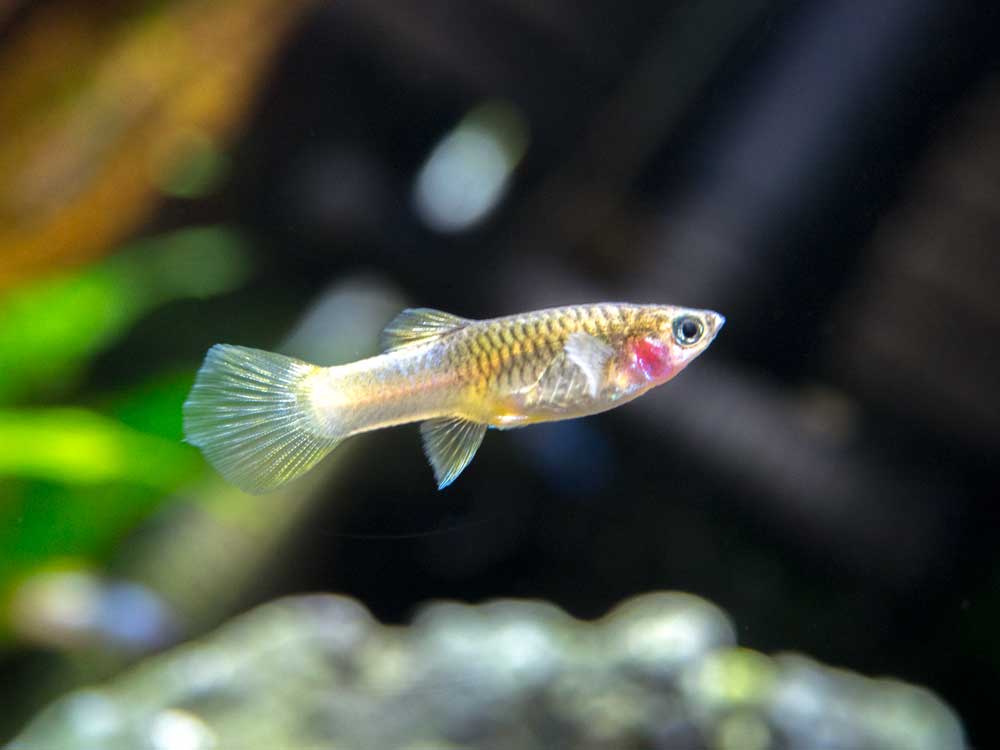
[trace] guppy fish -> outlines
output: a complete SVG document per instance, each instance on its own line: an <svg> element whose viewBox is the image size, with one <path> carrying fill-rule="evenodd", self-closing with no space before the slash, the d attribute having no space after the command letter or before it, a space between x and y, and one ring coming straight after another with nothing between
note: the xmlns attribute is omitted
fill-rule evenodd
<svg viewBox="0 0 1000 750"><path fill-rule="evenodd" d="M383 354L345 365L324 368L274 353L232 345L215 345L209 350L184 408L185 436L227 480L250 493L266 492L304 473L350 435L420 421L423 446L440 489L450 485L474 457L488 427L504 429L595 414L627 402L672 378L708 347L726 320L717 312L672 306L602 303L549 309L480 321L466 319L432 309L405 309L383 330Z"/></svg>

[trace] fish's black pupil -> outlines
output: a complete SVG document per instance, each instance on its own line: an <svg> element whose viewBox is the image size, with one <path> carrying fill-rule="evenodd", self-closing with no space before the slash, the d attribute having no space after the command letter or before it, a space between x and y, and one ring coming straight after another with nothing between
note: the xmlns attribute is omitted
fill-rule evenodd
<svg viewBox="0 0 1000 750"><path fill-rule="evenodd" d="M698 342L702 336L704 328L701 322L696 317L686 316L675 321L674 326L674 336L677 342L683 346L689 346Z"/></svg>

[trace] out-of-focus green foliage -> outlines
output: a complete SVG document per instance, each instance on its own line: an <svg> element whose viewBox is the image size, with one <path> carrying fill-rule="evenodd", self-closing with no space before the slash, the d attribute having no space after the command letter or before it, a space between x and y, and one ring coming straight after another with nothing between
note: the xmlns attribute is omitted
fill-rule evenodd
<svg viewBox="0 0 1000 750"><path fill-rule="evenodd" d="M13 407L26 396L38 401L55 394L67 395L84 380L87 366L94 357L111 346L143 316L166 302L223 293L238 287L249 274L250 260L241 236L225 226L213 226L178 231L138 241L103 262L80 271L33 282L0 298L0 487L0 637L9 638L20 627L11 621L10 603L21 585L59 560L99 561L113 550L123 534L161 504L171 493L203 476L205 467L196 450L182 443L181 406L192 381L191 371L165 372L109 399L106 413L80 407Z"/></svg>
<svg viewBox="0 0 1000 750"><path fill-rule="evenodd" d="M23 286L0 299L0 405L31 393L62 388L72 382L88 359L103 350L150 309L177 298L209 296L230 290L244 281L250 266L242 238L229 228L219 226L183 230L133 243L116 256L80 272L39 281Z"/></svg>
<svg viewBox="0 0 1000 750"><path fill-rule="evenodd" d="M169 372L161 375L156 375L127 392L118 395L109 408L111 414L123 424L141 432L162 437L174 441L179 441L183 438L182 413L178 405L183 403L194 380L190 371L174 373Z"/></svg>
<svg viewBox="0 0 1000 750"><path fill-rule="evenodd" d="M28 478L73 485L91 485L106 482L124 482L162 490L175 487L179 480L190 477L199 463L195 451L174 441L143 433L96 413L76 408L0 411L0 476Z"/></svg>
<svg viewBox="0 0 1000 750"><path fill-rule="evenodd" d="M100 561L115 548L124 534L168 498L173 491L202 477L205 466L194 449L171 439L136 430L112 418L94 412L75 408L0 411L0 550L0 639L11 636L9 600L21 582L48 568L55 561L70 559ZM172 410L179 410L180 402L175 402Z"/></svg>

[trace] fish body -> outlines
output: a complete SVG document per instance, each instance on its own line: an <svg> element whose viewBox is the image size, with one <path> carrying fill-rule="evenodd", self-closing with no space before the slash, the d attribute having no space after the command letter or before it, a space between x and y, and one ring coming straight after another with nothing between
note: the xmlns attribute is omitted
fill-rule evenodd
<svg viewBox="0 0 1000 750"><path fill-rule="evenodd" d="M185 431L188 441L201 448L211 463L229 480L248 491L264 492L306 471L345 438L362 432L420 421L424 446L440 488L449 485L472 459L488 427L503 429L594 414L625 403L672 378L709 345L725 322L717 312L669 306L605 303L554 308L477 322L426 308L405 310L383 331L383 354L341 366L319 367L269 352L220 344L209 351L185 407Z"/></svg>

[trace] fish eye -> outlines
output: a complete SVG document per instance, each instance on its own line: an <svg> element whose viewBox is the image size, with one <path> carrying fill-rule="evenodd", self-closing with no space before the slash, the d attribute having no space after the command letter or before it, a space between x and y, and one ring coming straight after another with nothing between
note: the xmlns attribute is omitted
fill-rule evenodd
<svg viewBox="0 0 1000 750"><path fill-rule="evenodd" d="M702 338L704 331L704 327L702 323L698 318L689 315L680 317L674 321L673 328L673 334L677 343L682 346L690 346L695 344Z"/></svg>

